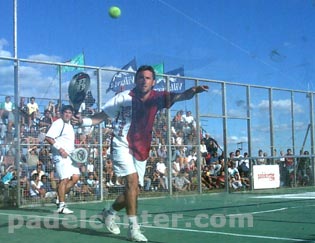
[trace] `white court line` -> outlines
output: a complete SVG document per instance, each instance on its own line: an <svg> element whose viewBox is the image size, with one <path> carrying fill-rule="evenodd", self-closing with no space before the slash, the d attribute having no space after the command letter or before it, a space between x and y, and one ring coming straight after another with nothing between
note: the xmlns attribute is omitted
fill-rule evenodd
<svg viewBox="0 0 315 243"><path fill-rule="evenodd" d="M252 198L265 199L263 198L280 199L314 199L315 201L315 192L304 192L304 193L286 194L269 195L257 196L250 197Z"/></svg>
<svg viewBox="0 0 315 243"><path fill-rule="evenodd" d="M218 235L233 236L247 238L266 239L282 241L306 242L311 242L308 240L300 239L296 238L278 237L259 235L242 234L236 233L222 232L216 231L202 230L198 230L186 228L175 228L165 227L146 225L145 224L141 226L144 228L159 229L171 231L190 232L196 233L201 234L199 233ZM62 220L69 220L69 218L63 218L47 216L35 215L28 215L14 214L0 213L0 215L9 216L15 216L13 215L32 218L40 218ZM75 221L73 220L67 222L86 222L99 223L101 222L94 220L90 220L80 219ZM123 223L118 223L116 224L123 225L127 225ZM252 212L255 213L261 213L259 212ZM273 210L267 210L270 211L275 211Z"/></svg>
<svg viewBox="0 0 315 243"><path fill-rule="evenodd" d="M280 208L278 209L269 210L261 211L251 212L245 213L233 214L229 214L225 216L234 216L243 215L254 214L258 214L267 213L281 211L289 209L287 208Z"/></svg>

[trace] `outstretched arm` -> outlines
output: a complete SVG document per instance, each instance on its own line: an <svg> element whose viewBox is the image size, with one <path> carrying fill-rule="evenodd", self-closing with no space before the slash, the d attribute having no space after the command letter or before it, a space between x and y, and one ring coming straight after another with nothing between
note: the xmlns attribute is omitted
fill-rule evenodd
<svg viewBox="0 0 315 243"><path fill-rule="evenodd" d="M74 125L85 126L93 126L99 124L108 118L107 114L105 112L101 111L102 112L99 112L90 117L86 118L77 117L73 117L72 122Z"/></svg>
<svg viewBox="0 0 315 243"><path fill-rule="evenodd" d="M188 100L192 98L195 94L200 93L206 91L208 91L209 87L206 85L200 85L202 86L198 86L190 88L185 91L181 93L177 94L171 98L171 105L172 105L177 102L180 101Z"/></svg>

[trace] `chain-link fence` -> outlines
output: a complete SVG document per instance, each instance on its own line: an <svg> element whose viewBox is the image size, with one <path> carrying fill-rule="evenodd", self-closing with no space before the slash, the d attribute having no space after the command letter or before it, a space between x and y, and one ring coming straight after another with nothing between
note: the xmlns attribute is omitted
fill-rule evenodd
<svg viewBox="0 0 315 243"><path fill-rule="evenodd" d="M269 173L279 173L279 182L271 186L305 186L314 184L314 121L313 92L247 85L213 80L184 77L185 81L180 89L187 89L196 85L210 85L209 93L202 93L187 101L177 103L170 109L161 110L157 115L154 124L152 144L148 160L144 184L141 196L147 196L180 193L202 193L214 191L231 191L255 189L253 180L261 180L265 175L268 180L275 179ZM14 205L19 206L37 203L54 203L59 180L52 158L50 145L45 142L45 135L51 124L60 117L60 109L62 105L69 104L68 85L73 75L83 68L91 76L91 87L85 100L85 108L81 111L83 116L89 116L100 110L105 101L115 94L107 91L110 81L117 72L129 73L127 70L119 70L100 67L82 66L72 66L75 70L64 72L62 68L64 64L2 57L0 79L2 88L0 96L1 108L0 138L1 144L1 197L2 205ZM124 178L117 177L113 170L113 163L110 157L111 131L111 119L95 127L85 129L75 126L75 146L87 148L88 154L88 164L80 166L81 178L67 196L67 201L82 201L101 200L112 197L124 191ZM163 74L166 90L175 90L176 83L172 82L175 77ZM256 179L253 173L258 165L265 166L266 170L260 173ZM39 109L33 112L29 103L36 103Z"/></svg>

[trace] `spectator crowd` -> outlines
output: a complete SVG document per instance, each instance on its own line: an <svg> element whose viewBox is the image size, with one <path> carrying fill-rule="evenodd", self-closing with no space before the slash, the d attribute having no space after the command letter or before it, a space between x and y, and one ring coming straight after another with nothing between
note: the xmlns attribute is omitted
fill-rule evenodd
<svg viewBox="0 0 315 243"><path fill-rule="evenodd" d="M167 115L166 110L162 110L156 117L153 132L150 154L147 164L143 191L168 191L171 187L178 192L195 190L200 179L204 190L209 190L223 188L227 185L233 190L245 189L250 187L251 166L255 164L279 164L282 186L292 186L292 173L296 175L297 180L300 185L310 185L313 179L308 151L301 151L301 155L306 156L297 159L292 156L292 150L288 149L286 154L281 151L278 159L270 159L265 151L259 150L256 159L250 161L249 156L246 152L241 155L241 151L230 152L228 158L224 159L224 153L217 141L208 134L197 134L196 120L190 111L177 111L171 121L171 130L167 126ZM0 177L2 186L15 186L17 173L20 175L20 184L23 189L23 197L28 198L54 198L56 194L56 189L59 179L55 171L55 166L52 162L50 147L44 140L45 135L52 123L60 117L61 103L55 100L49 100L45 106L39 106L35 97L26 98L22 96L18 105L13 104L10 96L6 96L0 104ZM98 130L94 128L75 128L76 134L75 143L77 147L83 147L87 149L89 154L88 163L80 167L81 177L71 193L77 198L96 197L100 196L100 182L107 191L115 187L120 188L124 183L123 179L116 176L113 170L113 166L110 156L111 130L111 121L109 120L97 128L102 129L103 143L100 147L98 136ZM95 112L95 100L89 91L80 113L85 116ZM20 127L20 139L21 149L17 150L14 143L16 126ZM15 158L16 152L20 150L20 157L19 168L16 168ZM168 132L171 132L171 145L167 144ZM19 112L19 122L15 125L15 115ZM103 169L100 171L100 157L103 157ZM201 178L198 177L199 161L201 170ZM199 149L201 156L201 161L196 157ZM101 183L99 171L103 173ZM273 156L277 157L276 150ZM171 166L169 167L169 158Z"/></svg>

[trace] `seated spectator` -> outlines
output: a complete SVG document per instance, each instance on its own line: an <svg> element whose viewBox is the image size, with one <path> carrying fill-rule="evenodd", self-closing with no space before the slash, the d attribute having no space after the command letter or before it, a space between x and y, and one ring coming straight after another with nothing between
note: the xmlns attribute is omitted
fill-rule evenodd
<svg viewBox="0 0 315 243"><path fill-rule="evenodd" d="M39 130L45 134L46 134L48 130L52 124L53 123L52 116L51 112L49 110L45 110L44 112L44 116L41 117L39 121Z"/></svg>
<svg viewBox="0 0 315 243"><path fill-rule="evenodd" d="M158 157L157 150L156 151L156 146L151 146L149 154L149 157L156 158Z"/></svg>
<svg viewBox="0 0 315 243"><path fill-rule="evenodd" d="M28 129L30 130L26 133L27 135L27 136L26 140L28 144L40 145L39 144L39 133L36 129L36 127L37 126L33 125Z"/></svg>
<svg viewBox="0 0 315 243"><path fill-rule="evenodd" d="M4 156L3 159L2 165L3 165L5 169L12 165L14 165L15 159L13 152L11 149L9 149Z"/></svg>
<svg viewBox="0 0 315 243"><path fill-rule="evenodd" d="M186 173L184 169L182 169L174 179L173 182L173 186L175 191L185 191L190 190L190 186L191 182L186 178Z"/></svg>
<svg viewBox="0 0 315 243"><path fill-rule="evenodd" d="M21 124L20 127L20 135L21 143L23 144L27 144L28 142L27 137L28 139L28 130L26 128L25 124Z"/></svg>
<svg viewBox="0 0 315 243"><path fill-rule="evenodd" d="M39 175L36 173L31 176L30 191L30 196L33 198L44 198L46 193L44 189L42 188L43 184L40 180Z"/></svg>
<svg viewBox="0 0 315 243"><path fill-rule="evenodd" d="M152 182L153 178L153 173L154 171L153 166L149 165L147 165L146 168L144 179L144 185L143 187L144 191L150 191L151 189Z"/></svg>
<svg viewBox="0 0 315 243"><path fill-rule="evenodd" d="M187 159L186 150L184 146L177 146L175 151L176 157L175 157L176 159L179 158L180 166L182 168L184 168L187 163Z"/></svg>
<svg viewBox="0 0 315 243"><path fill-rule="evenodd" d="M86 181L88 186L89 186L89 190L95 195L98 195L99 193L99 184L97 180L95 179L94 174L95 173L91 172L89 174L88 172L88 177Z"/></svg>
<svg viewBox="0 0 315 243"><path fill-rule="evenodd" d="M38 105L35 101L35 97L31 97L30 100L31 101L27 104L28 110L28 124L30 128L31 126L36 124L36 119L39 112L39 109Z"/></svg>
<svg viewBox="0 0 315 243"><path fill-rule="evenodd" d="M165 164L163 158L159 158L157 161L156 166L156 171L158 174L158 178L160 182L160 186L161 186L163 190L168 190L168 185L167 168Z"/></svg>
<svg viewBox="0 0 315 243"><path fill-rule="evenodd" d="M209 166L205 166L204 165L203 170L201 174L201 179L202 185L206 188L211 189L215 187L216 187L217 184L215 179L214 181L210 173Z"/></svg>
<svg viewBox="0 0 315 243"><path fill-rule="evenodd" d="M41 178L42 186L41 184L41 189L45 191L45 196L43 197L48 198L55 198L57 195L56 191L53 190L51 183L46 175L45 174L40 177Z"/></svg>
<svg viewBox="0 0 315 243"><path fill-rule="evenodd" d="M28 176L28 173L26 171L22 170L21 172L20 179L20 186L22 190L22 194L24 197L28 197L29 195L30 188L30 184Z"/></svg>
<svg viewBox="0 0 315 243"><path fill-rule="evenodd" d="M242 179L244 175L244 177L248 177L249 173L249 164L248 153L246 152L245 151L243 159L241 160L239 164L241 164L238 167L239 172L241 173L239 174L243 174Z"/></svg>
<svg viewBox="0 0 315 243"><path fill-rule="evenodd" d="M86 169L88 174L91 173L93 173L94 175L95 170L94 159L91 157L88 158L88 164L87 162Z"/></svg>
<svg viewBox="0 0 315 243"><path fill-rule="evenodd" d="M31 176L35 174L38 174L39 176L39 180L41 180L42 176L46 174L45 173L42 169L42 165L41 164L37 164L37 165L36 169L31 172Z"/></svg>
<svg viewBox="0 0 315 243"><path fill-rule="evenodd" d="M214 152L209 161L209 164L207 165L212 165L210 164L214 165L218 164L219 158L218 154L216 153L218 152Z"/></svg>
<svg viewBox="0 0 315 243"><path fill-rule="evenodd" d="M167 157L167 149L165 145L162 145L162 147L161 145L159 149L158 147L157 153L158 157L166 159Z"/></svg>
<svg viewBox="0 0 315 243"><path fill-rule="evenodd" d="M192 134L192 130L193 132L191 125L188 124L188 122L185 122L182 128L183 133L185 138L188 137L189 134Z"/></svg>
<svg viewBox="0 0 315 243"><path fill-rule="evenodd" d="M179 159L178 157L172 164L172 175L173 177L177 176L181 169Z"/></svg>
<svg viewBox="0 0 315 243"><path fill-rule="evenodd" d="M6 185L9 185L12 180L13 180L16 175L16 171L14 165L10 165L5 171L5 175L1 178L1 182Z"/></svg>
<svg viewBox="0 0 315 243"><path fill-rule="evenodd" d="M194 118L191 113L191 111L187 111L186 114L185 113L182 117L184 122L186 122L192 127L196 127L196 123Z"/></svg>
<svg viewBox="0 0 315 243"><path fill-rule="evenodd" d="M45 145L45 146L40 149L38 154L38 158L40 162L41 165L42 163L42 169L45 173L49 174L54 171L54 165L52 161L52 157L50 153L50 147Z"/></svg>
<svg viewBox="0 0 315 243"><path fill-rule="evenodd" d="M192 149L193 151L194 146L198 144L197 143L196 137L193 136L193 134L190 134L185 138L185 142L184 143L187 149L187 153L189 154Z"/></svg>
<svg viewBox="0 0 315 243"><path fill-rule="evenodd" d="M37 151L37 146L34 146L28 149L27 160L28 171L31 172L36 169L38 164L40 163Z"/></svg>
<svg viewBox="0 0 315 243"><path fill-rule="evenodd" d="M0 178L2 174L3 176L5 169L5 167L3 163L4 157L2 150L0 148Z"/></svg>
<svg viewBox="0 0 315 243"><path fill-rule="evenodd" d="M183 111L181 110L177 112L172 121L172 125L176 131L179 130L181 130L183 126L184 122L183 117L182 119Z"/></svg>
<svg viewBox="0 0 315 243"><path fill-rule="evenodd" d="M54 115L52 115L52 118L53 122L60 118L61 116L59 109L58 111L57 109Z"/></svg>
<svg viewBox="0 0 315 243"><path fill-rule="evenodd" d="M113 168L113 164L111 159L107 159L105 164L104 167L105 179L107 187L115 186L114 185L113 181L114 173Z"/></svg>
<svg viewBox="0 0 315 243"><path fill-rule="evenodd" d="M239 172L236 166L235 162L230 162L228 170L229 179L229 183L230 187L234 189L235 190L239 189L243 187L242 180Z"/></svg>

